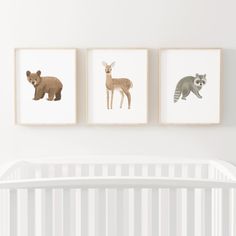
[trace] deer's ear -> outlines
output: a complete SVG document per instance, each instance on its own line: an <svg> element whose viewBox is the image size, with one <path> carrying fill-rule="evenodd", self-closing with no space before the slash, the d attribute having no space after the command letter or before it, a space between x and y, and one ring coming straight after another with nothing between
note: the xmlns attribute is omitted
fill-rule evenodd
<svg viewBox="0 0 236 236"><path fill-rule="evenodd" d="M112 62L110 66L113 67L114 67L115 63L116 62Z"/></svg>
<svg viewBox="0 0 236 236"><path fill-rule="evenodd" d="M106 67L107 65L108 64L104 61L103 60L102 65Z"/></svg>

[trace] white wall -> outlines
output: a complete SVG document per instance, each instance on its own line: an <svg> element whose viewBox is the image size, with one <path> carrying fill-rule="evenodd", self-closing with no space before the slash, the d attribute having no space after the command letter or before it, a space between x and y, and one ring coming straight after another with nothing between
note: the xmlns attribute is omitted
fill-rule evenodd
<svg viewBox="0 0 236 236"><path fill-rule="evenodd" d="M140 0L11 0L0 2L0 158L0 162L21 158L33 158L51 156L61 157L70 155L77 156L81 154L141 154L172 156L177 157L181 156L205 158L219 158L236 162L236 41L235 14L236 4L235 0ZM224 69L223 78L224 93L223 98L223 120L221 125L208 127L200 126L161 126L156 123L158 113L157 106L158 102L157 85L157 51L158 47L223 47L223 65ZM85 48L92 47L145 47L151 49L150 58L150 103L149 107L150 115L150 125L138 127L87 126L84 121L85 73ZM80 119L80 124L76 126L64 127L23 127L14 125L14 51L16 47L75 47L83 49L79 54L78 103Z"/></svg>

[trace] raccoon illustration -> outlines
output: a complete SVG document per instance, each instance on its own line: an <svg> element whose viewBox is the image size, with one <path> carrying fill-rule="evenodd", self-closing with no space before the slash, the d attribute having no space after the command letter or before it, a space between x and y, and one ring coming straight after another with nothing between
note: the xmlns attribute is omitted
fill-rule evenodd
<svg viewBox="0 0 236 236"><path fill-rule="evenodd" d="M182 99L186 101L186 97L190 94L191 90L197 97L201 99L202 97L199 93L199 92L204 85L206 84L206 74L202 75L198 74L195 75L197 76L187 76L181 79L178 83L175 90L174 97L174 103L176 103L179 99L182 93Z"/></svg>

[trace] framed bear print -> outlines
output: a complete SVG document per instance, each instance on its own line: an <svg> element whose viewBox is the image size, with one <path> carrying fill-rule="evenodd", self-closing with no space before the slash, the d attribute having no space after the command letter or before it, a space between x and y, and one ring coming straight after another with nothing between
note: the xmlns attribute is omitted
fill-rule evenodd
<svg viewBox="0 0 236 236"><path fill-rule="evenodd" d="M161 123L166 124L216 124L220 123L221 84L221 49L161 49L159 55L159 63L160 67L159 70L160 76L159 91L160 99L159 103L160 119Z"/></svg>
<svg viewBox="0 0 236 236"><path fill-rule="evenodd" d="M76 124L76 49L15 49L15 65L16 113L16 124L31 125L37 124L42 125L47 125L51 124L55 125Z"/></svg>
<svg viewBox="0 0 236 236"><path fill-rule="evenodd" d="M89 124L143 124L147 123L147 91L148 87L147 83L148 77L148 49L89 49L87 53L87 60L88 65L87 70L87 120Z"/></svg>

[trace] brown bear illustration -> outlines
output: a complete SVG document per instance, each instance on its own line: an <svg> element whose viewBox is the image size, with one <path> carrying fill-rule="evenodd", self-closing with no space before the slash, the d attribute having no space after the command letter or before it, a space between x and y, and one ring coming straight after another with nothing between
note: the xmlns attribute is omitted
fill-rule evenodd
<svg viewBox="0 0 236 236"><path fill-rule="evenodd" d="M41 77L41 71L37 71L36 73L32 73L29 71L26 72L26 73L28 81L34 86L35 90L35 92L33 100L38 100L43 98L46 92L48 95L48 99L46 100L52 101L56 101L61 99L61 93L63 86L63 85L60 80L55 77Z"/></svg>

